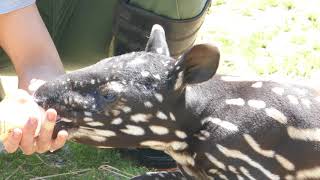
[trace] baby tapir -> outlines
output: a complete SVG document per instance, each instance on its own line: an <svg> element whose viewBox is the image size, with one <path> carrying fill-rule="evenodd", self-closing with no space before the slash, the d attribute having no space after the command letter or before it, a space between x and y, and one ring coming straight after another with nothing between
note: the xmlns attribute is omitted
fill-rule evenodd
<svg viewBox="0 0 320 180"><path fill-rule="evenodd" d="M110 147L119 148L128 147L151 148L164 151L175 159L181 172L151 173L134 179L182 179L198 179L320 179L320 96L314 91L308 88L266 81L236 81L237 77L214 76L219 64L219 50L211 45L204 44L194 46L177 60L170 57L164 31L161 26L155 24L144 52L134 52L102 60L96 64L60 77L41 86L34 95L35 100L43 107L56 109L61 118L57 125L57 129L67 129L75 141L100 147Z"/></svg>

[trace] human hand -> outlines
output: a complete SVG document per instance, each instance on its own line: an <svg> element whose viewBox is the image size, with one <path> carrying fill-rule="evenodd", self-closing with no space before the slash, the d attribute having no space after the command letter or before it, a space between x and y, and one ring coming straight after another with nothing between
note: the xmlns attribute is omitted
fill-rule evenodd
<svg viewBox="0 0 320 180"><path fill-rule="evenodd" d="M65 144L68 134L66 131L62 131L58 132L57 138L53 140L51 139L54 126L56 121L57 115L56 111L52 109L48 109L46 112L35 103L30 95L26 91L22 90L18 90L9 96L4 99L0 104L0 121L4 122L5 120L7 127L11 126L12 128L8 135L4 139L3 143L5 148L7 152L12 153L16 151L20 147L24 154L30 155L36 152L39 153L43 153L49 150L52 151L56 150L60 148Z"/></svg>

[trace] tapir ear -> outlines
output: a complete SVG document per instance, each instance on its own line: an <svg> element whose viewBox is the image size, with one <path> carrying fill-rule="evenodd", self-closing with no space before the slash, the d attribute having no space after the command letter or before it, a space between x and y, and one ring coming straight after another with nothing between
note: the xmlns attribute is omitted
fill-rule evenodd
<svg viewBox="0 0 320 180"><path fill-rule="evenodd" d="M199 83L209 80L216 72L218 68L219 64L220 54L218 48L214 46L207 44L200 44L191 48L190 50L183 54L175 66L175 69L179 69L183 70L184 82L188 84Z"/></svg>
<svg viewBox="0 0 320 180"><path fill-rule="evenodd" d="M149 40L148 40L145 51L147 52L151 52L160 54L168 56L170 56L169 49L166 40L165 32L161 25L155 24L152 28Z"/></svg>

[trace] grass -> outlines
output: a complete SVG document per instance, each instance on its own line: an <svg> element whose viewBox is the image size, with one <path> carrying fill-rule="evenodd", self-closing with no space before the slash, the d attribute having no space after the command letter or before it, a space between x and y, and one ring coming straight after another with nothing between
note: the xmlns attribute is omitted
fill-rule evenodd
<svg viewBox="0 0 320 180"><path fill-rule="evenodd" d="M320 12L317 7L320 7L320 1L314 0L307 1L293 0L261 0L257 1L243 0L216 0L213 4L198 37L198 42L207 42L212 43L218 46L221 52L221 58L222 62L218 72L228 74L254 76L284 76L294 78L316 78L320 73ZM138 165L134 162L122 159L116 150L109 150L97 149L87 146L73 143L69 143L62 150L56 153L52 153L37 155L25 156L19 152L12 154L0 154L0 179L29 179L38 177L51 176L46 179L127 179L121 176L110 173L110 168L101 165L111 165L120 170L119 173L140 174L148 170ZM76 174L69 173L83 171Z"/></svg>

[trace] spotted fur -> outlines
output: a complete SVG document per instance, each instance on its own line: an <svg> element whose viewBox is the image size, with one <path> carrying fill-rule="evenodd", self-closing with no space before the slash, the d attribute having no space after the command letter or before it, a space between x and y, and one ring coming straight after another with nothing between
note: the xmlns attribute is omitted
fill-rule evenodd
<svg viewBox="0 0 320 180"><path fill-rule="evenodd" d="M163 29L157 24L152 30L146 51L142 52L135 52L103 60L94 65L57 78L45 84L37 90L34 96L36 101L45 108L55 108L62 118L56 125L57 129L67 129L71 134L71 138L81 143L93 145L99 147L146 147L164 151L176 160L185 179L320 179L320 97L314 90L299 86L268 81L254 81L244 80L238 77L214 75L217 69L219 61L219 53L217 49L209 45L198 45L192 48L178 60L170 59ZM135 179L182 179L180 172L150 173Z"/></svg>

